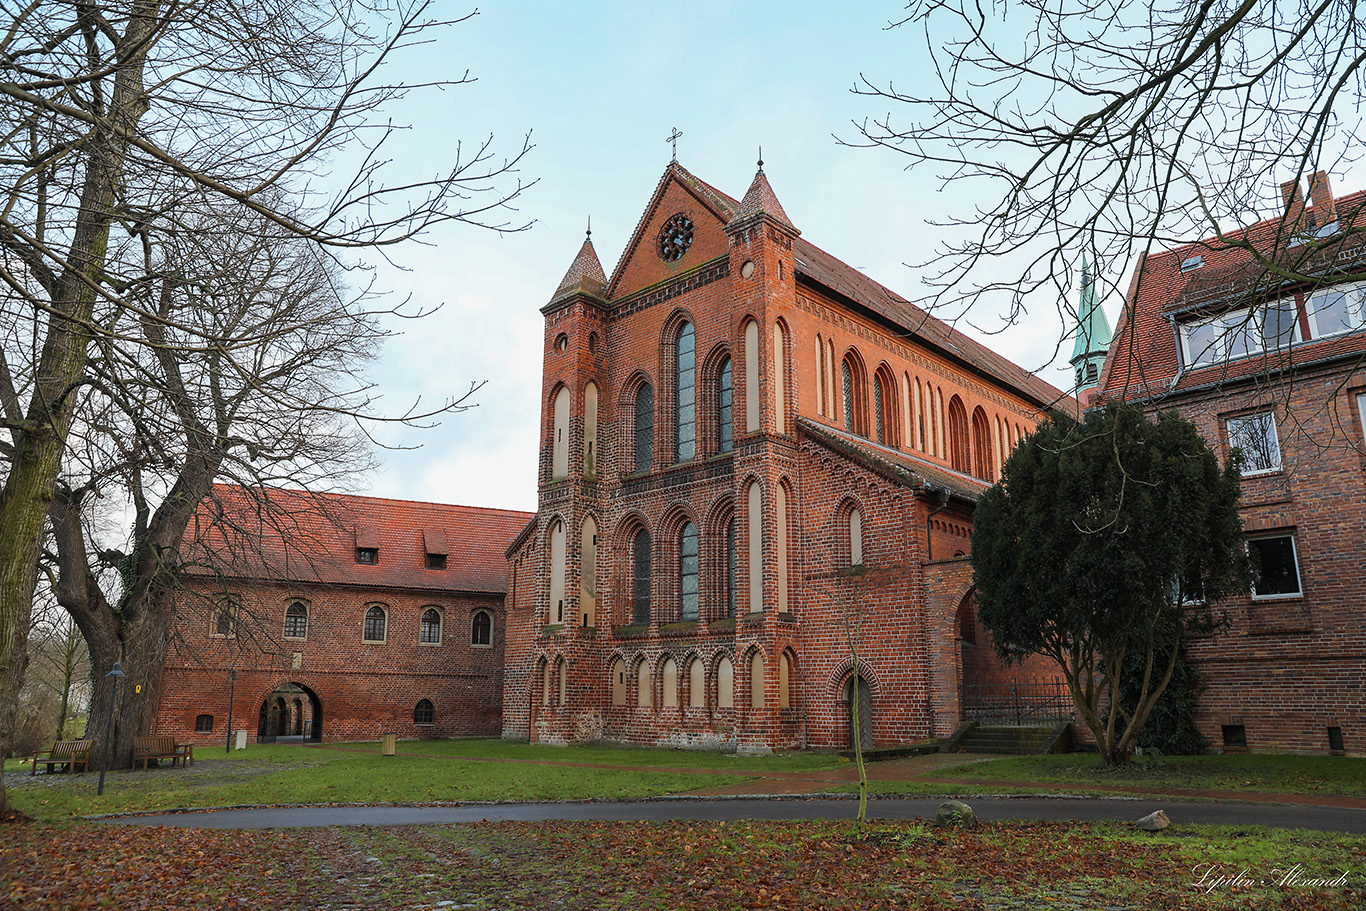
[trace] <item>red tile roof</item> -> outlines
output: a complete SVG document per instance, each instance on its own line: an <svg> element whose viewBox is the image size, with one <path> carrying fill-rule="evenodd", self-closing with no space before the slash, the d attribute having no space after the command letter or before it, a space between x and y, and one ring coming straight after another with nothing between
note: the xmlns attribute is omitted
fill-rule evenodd
<svg viewBox="0 0 1366 911"><path fill-rule="evenodd" d="M1333 209L1341 230L1315 245L1300 244L1293 222L1278 216L1222 237L1214 236L1139 259L1100 381L1104 395L1134 398L1150 398L1278 372L1366 352L1366 333L1359 332L1306 342L1263 354L1183 370L1175 324L1178 320L1246 307L1253 301L1274 299L1296 289L1273 275L1254 251L1299 274L1316 275L1330 280L1334 271L1349 267L1359 269L1366 258L1366 239L1357 223L1366 220L1366 191L1336 199ZM1182 263L1199 256L1201 265L1183 272Z"/></svg>
<svg viewBox="0 0 1366 911"><path fill-rule="evenodd" d="M292 490L215 485L212 497L202 502L186 533L186 553L193 573L241 578L270 578L303 582L484 593L506 593L507 581L506 547L534 515L528 512ZM378 563L371 565L356 563L356 547L378 547ZM440 547L430 553L447 553L446 570L426 569L428 547Z"/></svg>

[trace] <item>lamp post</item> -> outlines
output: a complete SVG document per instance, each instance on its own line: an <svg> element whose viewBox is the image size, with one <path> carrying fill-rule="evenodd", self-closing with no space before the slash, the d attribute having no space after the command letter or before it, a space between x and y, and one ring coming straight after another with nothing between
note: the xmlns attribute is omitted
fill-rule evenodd
<svg viewBox="0 0 1366 911"><path fill-rule="evenodd" d="M102 796L109 753L110 743L114 737L114 720L118 679L126 676L121 667L121 663L116 661L110 671L105 676L112 679L111 690L111 698L99 781L97 791L97 796Z"/></svg>
<svg viewBox="0 0 1366 911"><path fill-rule="evenodd" d="M225 747L225 755L230 754L233 735L232 728L232 722L233 704L235 688L235 682L237 675L235 668L229 671L230 689L229 703L227 717L227 733Z"/></svg>

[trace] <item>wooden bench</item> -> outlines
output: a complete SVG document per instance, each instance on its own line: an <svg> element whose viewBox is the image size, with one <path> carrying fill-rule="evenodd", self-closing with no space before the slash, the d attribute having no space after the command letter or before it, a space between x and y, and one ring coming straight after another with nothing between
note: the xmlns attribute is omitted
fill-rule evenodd
<svg viewBox="0 0 1366 911"><path fill-rule="evenodd" d="M52 747L35 755L30 775L35 775L39 765L45 765L47 774L53 774L55 766L61 766L63 772L75 772L78 765L81 772L88 771L88 759L92 740L76 740L74 741L56 741Z"/></svg>
<svg viewBox="0 0 1366 911"><path fill-rule="evenodd" d="M148 769L151 760L171 759L173 769L178 762L183 761L187 764L193 763L192 744L178 744L172 735L146 735L134 737L133 763L135 768L140 760L144 770Z"/></svg>

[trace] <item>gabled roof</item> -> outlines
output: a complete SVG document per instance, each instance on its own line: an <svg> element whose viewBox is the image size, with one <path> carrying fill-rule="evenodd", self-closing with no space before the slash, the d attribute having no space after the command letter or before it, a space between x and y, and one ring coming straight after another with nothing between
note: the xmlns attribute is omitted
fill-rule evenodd
<svg viewBox="0 0 1366 911"><path fill-rule="evenodd" d="M890 481L909 487L925 487L937 489L947 489L961 498L974 502L991 485L972 476L921 460L903 451L883 446L849 432L803 418L798 418L796 424L805 435L847 458L851 458Z"/></svg>
<svg viewBox="0 0 1366 911"><path fill-rule="evenodd" d="M507 585L506 547L533 517L528 512L281 489L246 488L218 483L191 520L186 535L186 559L195 575L452 592L505 593ZM426 556L432 546L446 554L446 570L426 569ZM356 547L377 547L379 561L373 565L356 563Z"/></svg>
<svg viewBox="0 0 1366 911"><path fill-rule="evenodd" d="M1267 269L1261 257L1330 284L1335 273L1349 268L1359 271L1366 262L1366 192L1359 192L1305 209L1306 217L1322 206L1333 214L1329 224L1277 216L1239 230L1143 256L1136 267L1101 379L1103 395L1147 398L1290 370L1366 352L1366 331L1333 336L1249 357L1183 369L1178 340L1178 324L1280 297L1297 289Z"/></svg>

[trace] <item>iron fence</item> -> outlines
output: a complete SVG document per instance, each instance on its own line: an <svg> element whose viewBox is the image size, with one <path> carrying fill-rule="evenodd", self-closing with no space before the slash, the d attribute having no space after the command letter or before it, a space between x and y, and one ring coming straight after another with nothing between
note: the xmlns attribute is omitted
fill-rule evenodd
<svg viewBox="0 0 1366 911"><path fill-rule="evenodd" d="M962 716L964 720L987 724L1023 726L1040 726L1057 724L1071 719L1075 713L1070 693L1062 680L1048 682L976 683L964 684L962 688Z"/></svg>

